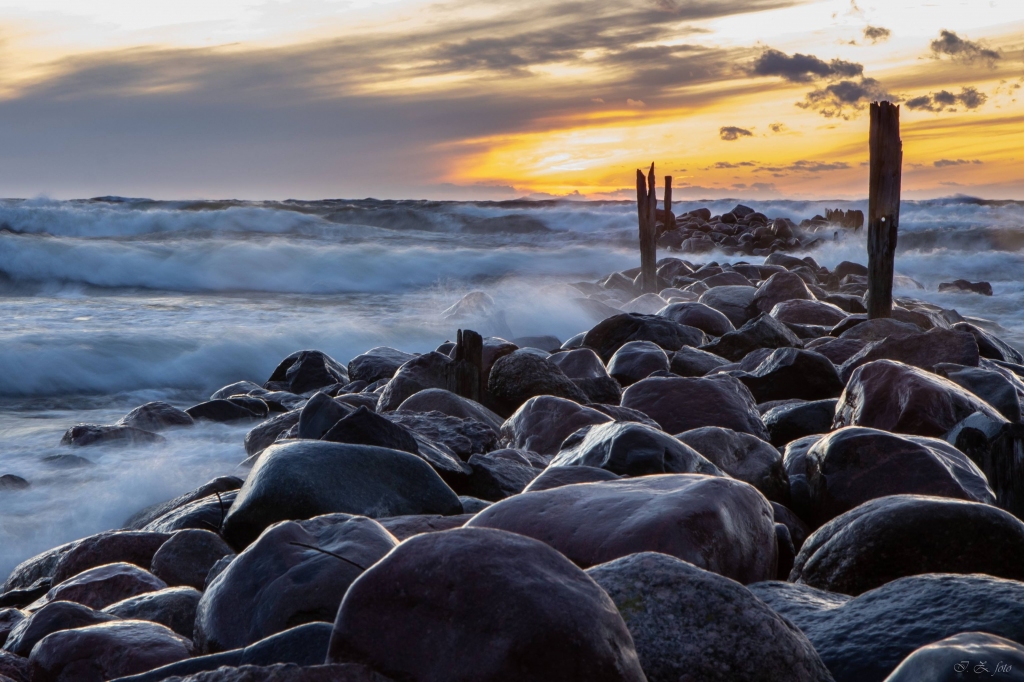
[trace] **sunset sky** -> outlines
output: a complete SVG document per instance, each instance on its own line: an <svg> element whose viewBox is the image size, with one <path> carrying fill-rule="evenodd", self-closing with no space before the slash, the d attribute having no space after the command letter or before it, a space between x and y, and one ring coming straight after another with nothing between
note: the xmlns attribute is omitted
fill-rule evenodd
<svg viewBox="0 0 1024 682"><path fill-rule="evenodd" d="M72 198L111 194L160 198L319 198L338 197L503 199L532 195L629 198L636 167L655 161L685 197L861 198L867 194L867 102L890 98L902 103L905 198L926 198L956 194L1024 199L1024 6L1021 0L347 0L0 0L0 196Z"/></svg>

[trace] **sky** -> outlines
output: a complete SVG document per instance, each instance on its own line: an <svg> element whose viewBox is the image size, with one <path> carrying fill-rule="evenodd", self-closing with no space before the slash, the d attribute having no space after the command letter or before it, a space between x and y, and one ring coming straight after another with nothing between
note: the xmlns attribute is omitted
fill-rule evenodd
<svg viewBox="0 0 1024 682"><path fill-rule="evenodd" d="M677 197L861 199L867 194L868 103L883 99L901 103L905 199L963 194L998 199L1024 198L1024 0L89 0L0 0L0 196L72 198L113 195L159 198L361 198L504 199L523 197L635 198L635 169L655 163L659 175L672 175Z"/></svg>

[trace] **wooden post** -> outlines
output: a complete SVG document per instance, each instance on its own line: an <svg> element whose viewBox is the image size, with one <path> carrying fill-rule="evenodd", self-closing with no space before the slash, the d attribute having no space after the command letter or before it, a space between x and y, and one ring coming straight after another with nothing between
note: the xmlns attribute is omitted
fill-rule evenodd
<svg viewBox="0 0 1024 682"><path fill-rule="evenodd" d="M461 396L479 402L481 398L482 354L482 336L473 330L459 330L458 331L454 360L447 378L448 390Z"/></svg>
<svg viewBox="0 0 1024 682"><path fill-rule="evenodd" d="M897 244L901 187L902 148L899 120L899 106L884 101L872 103L870 109L870 175L867 249L868 253L868 286L867 307L869 319L891 317L895 251Z"/></svg>
<svg viewBox="0 0 1024 682"><path fill-rule="evenodd" d="M637 193L641 263L641 287L643 293L657 292L656 255L656 213L657 209L656 184L654 173L654 164L652 163L646 180L642 171L637 170Z"/></svg>
<svg viewBox="0 0 1024 682"><path fill-rule="evenodd" d="M665 176L664 207L666 218L666 220L671 213L672 199L672 176ZM670 226L666 224L666 229L671 230L675 226Z"/></svg>

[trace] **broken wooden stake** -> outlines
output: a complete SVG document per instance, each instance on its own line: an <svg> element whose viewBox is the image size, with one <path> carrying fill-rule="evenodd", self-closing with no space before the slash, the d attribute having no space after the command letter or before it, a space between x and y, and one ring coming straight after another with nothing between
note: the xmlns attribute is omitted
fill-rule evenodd
<svg viewBox="0 0 1024 682"><path fill-rule="evenodd" d="M901 189L902 147L899 125L899 106L884 101L872 103L870 109L870 175L867 247L868 251L868 279L867 310L869 319L891 317L895 251L897 244Z"/></svg>
<svg viewBox="0 0 1024 682"><path fill-rule="evenodd" d="M654 164L652 163L648 174L646 178L641 170L637 169L637 197L641 262L641 285L642 293L656 293L658 289L656 266L657 233L656 228L657 203Z"/></svg>
<svg viewBox="0 0 1024 682"><path fill-rule="evenodd" d="M475 331L459 329L457 335L457 341L455 350L454 361L449 367L449 372L447 378L448 390L461 396L479 402L481 401L482 353L483 347L482 336Z"/></svg>

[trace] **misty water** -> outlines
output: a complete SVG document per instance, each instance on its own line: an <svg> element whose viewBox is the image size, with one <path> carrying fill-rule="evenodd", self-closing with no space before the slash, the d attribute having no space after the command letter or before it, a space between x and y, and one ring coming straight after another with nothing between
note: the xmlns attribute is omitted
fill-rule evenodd
<svg viewBox="0 0 1024 682"><path fill-rule="evenodd" d="M635 205L628 202L549 202L462 203L350 201L298 202L162 202L110 198L86 201L10 200L0 202L0 472L29 479L29 490L0 490L0 575L25 558L63 542L117 526L138 509L185 492L219 475L232 473L245 456L241 441L250 425L207 424L167 433L167 443L127 448L91 447L72 451L58 445L63 432L75 423L112 423L138 404L160 399L185 408L207 398L216 388L243 379L262 383L285 355L303 348L322 349L343 363L370 347L385 345L412 352L428 351L455 335L457 324L443 321L439 313L471 290L489 292L505 318L462 322L486 334L571 336L595 323L572 299L579 295L566 284L638 265ZM1004 339L1024 348L1024 203L950 199L904 203L896 270L926 287L896 291L999 323ZM743 202L768 215L802 220L831 208L867 208L860 202ZM830 268L843 260L866 261L862 231L805 253ZM937 292L937 283L957 278L992 282L994 297ZM731 209L735 201L683 202L677 212L708 205L717 214ZM85 457L92 465L71 467L61 454Z"/></svg>

